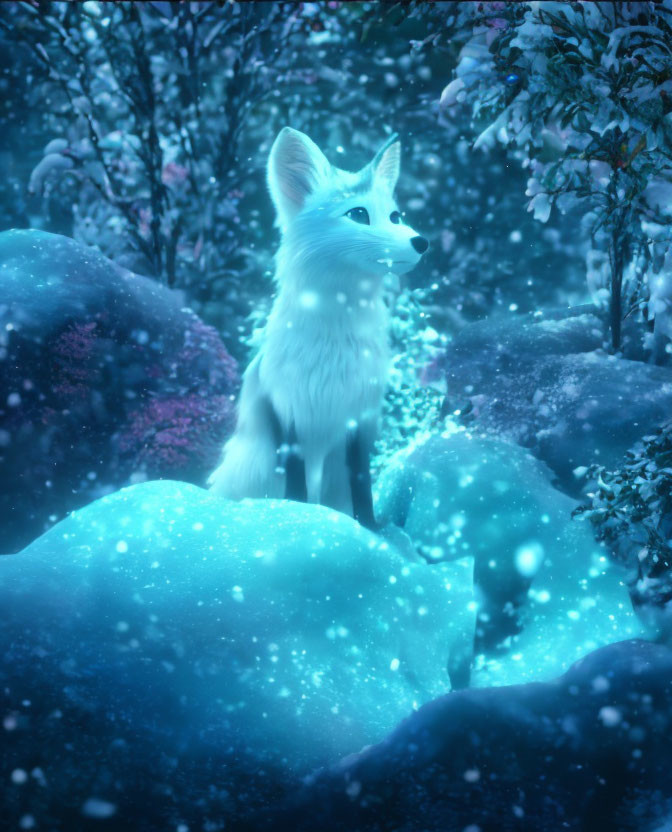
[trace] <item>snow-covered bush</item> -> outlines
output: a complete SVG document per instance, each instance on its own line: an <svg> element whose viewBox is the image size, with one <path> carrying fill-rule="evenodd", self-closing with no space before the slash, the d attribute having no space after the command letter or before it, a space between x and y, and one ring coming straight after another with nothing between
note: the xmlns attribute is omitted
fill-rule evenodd
<svg viewBox="0 0 672 832"><path fill-rule="evenodd" d="M442 373L433 373L433 366L446 349L447 337L436 330L428 310L440 286L435 283L429 286L403 290L391 303L391 341L393 356L389 377L389 387L383 406L381 435L377 445L378 454L374 461L375 470L382 468L393 453L406 446L413 437L437 426L445 390Z"/></svg>
<svg viewBox="0 0 672 832"><path fill-rule="evenodd" d="M595 491L589 494L590 502L579 509L579 514L590 519L599 540L604 541L613 557L630 569L630 586L634 604L647 618L652 618L657 627L668 630L667 606L672 599L672 422L669 422L653 435L645 437L642 442L626 455L625 463L620 470L612 471L596 466L589 469L589 476L596 481Z"/></svg>
<svg viewBox="0 0 672 832"><path fill-rule="evenodd" d="M555 205L562 213L580 217L583 230L590 236L588 280L596 301L607 306L612 349L620 349L622 319L649 300L648 274L661 266L660 252L669 247L672 198L672 76L669 63L672 32L672 5L668 2L539 2L519 3L487 2L458 4L445 13L448 27L467 35L453 79L444 89L440 104L445 115L457 114L460 104L468 105L478 135L474 147L490 147L499 141L511 149L529 172L526 194L530 199L528 208L540 222L547 222Z"/></svg>
<svg viewBox="0 0 672 832"><path fill-rule="evenodd" d="M64 214L73 213L71 234L126 266L186 290L198 302L235 273L246 276L260 271L256 256L239 236L240 202L259 190L259 181L246 176L250 166L241 162L241 135L255 103L270 96L276 88L281 64L287 69L287 51L298 28L277 3L267 3L256 9L234 3L225 15L215 2L179 3L43 2L5 8L1 23L33 78L33 87L51 106L42 115L41 129L52 133L41 158L36 158L27 188L34 201L43 194L58 193Z"/></svg>

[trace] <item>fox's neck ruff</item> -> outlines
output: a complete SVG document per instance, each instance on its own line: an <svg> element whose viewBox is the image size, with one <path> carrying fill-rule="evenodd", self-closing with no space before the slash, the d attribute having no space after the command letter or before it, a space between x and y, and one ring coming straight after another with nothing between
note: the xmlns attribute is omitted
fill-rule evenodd
<svg viewBox="0 0 672 832"><path fill-rule="evenodd" d="M277 254L277 268L275 277L278 288L274 308L282 308L285 314L289 311L303 319L310 316L325 326L342 326L349 321L355 326L373 315L377 317L384 308L382 297L383 279L381 275L365 268L348 267L326 253L320 257L315 251L297 250L284 242Z"/></svg>
<svg viewBox="0 0 672 832"><path fill-rule="evenodd" d="M387 342L387 310L380 292L368 293L324 287L317 291L310 289L297 290L286 286L280 288L275 300L269 323L273 322L273 329L279 328L297 333L312 329L319 340L329 340L337 333L341 333L341 337L347 334L358 339Z"/></svg>

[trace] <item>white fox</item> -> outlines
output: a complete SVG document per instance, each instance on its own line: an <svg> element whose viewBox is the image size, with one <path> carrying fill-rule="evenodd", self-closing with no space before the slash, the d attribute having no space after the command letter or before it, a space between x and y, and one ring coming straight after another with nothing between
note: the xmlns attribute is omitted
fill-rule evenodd
<svg viewBox="0 0 672 832"><path fill-rule="evenodd" d="M258 351L244 374L236 430L224 447L223 460L207 481L213 492L234 499L249 497L285 497L320 503L352 515L366 526L374 527L369 468L369 458L388 376L388 315L381 288L386 273L405 274L417 264L429 243L404 223L393 197L400 165L400 145L392 135L368 165L355 174L332 166L314 142L303 133L285 126L272 145L267 167L268 183L282 233L276 268L277 293Z"/></svg>

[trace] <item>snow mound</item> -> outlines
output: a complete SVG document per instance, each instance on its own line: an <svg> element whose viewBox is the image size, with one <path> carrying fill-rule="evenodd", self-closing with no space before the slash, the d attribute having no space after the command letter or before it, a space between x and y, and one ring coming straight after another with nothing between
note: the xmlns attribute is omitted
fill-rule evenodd
<svg viewBox="0 0 672 832"><path fill-rule="evenodd" d="M504 614L507 601L518 605L521 631L508 639L507 650L477 667L471 679L474 686L498 685L550 679L567 669L575 661L600 646L644 634L643 626L632 610L624 572L608 560L605 550L595 541L589 523L570 518L576 502L552 486L549 468L519 446L493 437L480 437L453 426L452 431L430 436L394 456L376 483L376 509L378 518L398 523L428 558L452 560L444 568L454 570L451 596L452 646L460 635L466 648L476 626L477 611L491 617ZM479 584L475 592L470 577L474 568Z"/></svg>
<svg viewBox="0 0 672 832"><path fill-rule="evenodd" d="M464 422L507 438L525 447L550 466L567 492L577 494L581 484L572 474L575 469L595 463L618 467L628 448L667 419L672 407L672 369L603 353L600 319L579 307L578 314L569 309L562 318L554 314L482 321L466 327L449 347L444 358L450 412L459 409Z"/></svg>
<svg viewBox="0 0 672 832"><path fill-rule="evenodd" d="M341 757L381 738L418 705L448 690L446 643L451 625L442 570L406 560L397 550L347 517L323 507L280 501L230 502L188 484L160 480L130 487L77 511L18 554L0 558L0 606L4 614L0 637L0 688L5 688L4 710L30 715L31 722L24 752L13 761L17 768L40 765L48 778L60 776L50 755L66 742L81 750L91 729L140 753L156 744L167 758L182 754L210 760L222 789L248 765L297 773ZM78 778L93 777L79 761ZM54 742L38 739L47 725ZM148 766L158 782L158 761ZM111 800L109 789L95 798Z"/></svg>

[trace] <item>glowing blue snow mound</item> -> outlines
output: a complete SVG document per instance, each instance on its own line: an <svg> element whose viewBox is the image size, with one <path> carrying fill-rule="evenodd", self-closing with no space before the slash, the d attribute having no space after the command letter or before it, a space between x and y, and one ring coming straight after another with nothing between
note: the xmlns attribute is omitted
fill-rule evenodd
<svg viewBox="0 0 672 832"><path fill-rule="evenodd" d="M429 559L449 559L463 577L455 583L450 600L459 620L462 638L473 637L475 627L504 626L515 611L521 631L513 633L476 668L471 681L476 686L509 684L548 680L564 672L574 662L599 646L644 635L643 626L633 611L623 572L608 561L605 550L596 543L588 523L570 518L576 502L552 486L550 470L521 447L495 438L477 437L464 430L452 429L423 439L393 457L376 484L378 517L401 525ZM481 585L474 587L464 576L471 575L473 564Z"/></svg>
<svg viewBox="0 0 672 832"><path fill-rule="evenodd" d="M120 725L135 724L169 749L201 747L240 764L243 755L298 770L334 760L382 738L418 705L447 691L448 595L442 569L408 561L395 549L345 516L319 506L264 500L232 503L186 483L159 481L133 486L98 501L71 515L17 555L0 559L0 606L2 610L0 684L10 683L14 699L33 699L36 685L61 709L74 703Z"/></svg>

